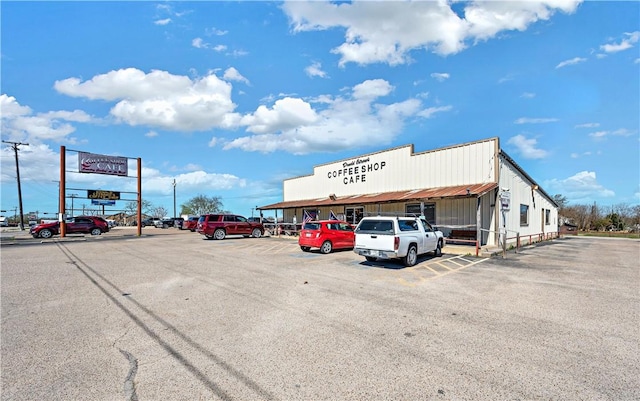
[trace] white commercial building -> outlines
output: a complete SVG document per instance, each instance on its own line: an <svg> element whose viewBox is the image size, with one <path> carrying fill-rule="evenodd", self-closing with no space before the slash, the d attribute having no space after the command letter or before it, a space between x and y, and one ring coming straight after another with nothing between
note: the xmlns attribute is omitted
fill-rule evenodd
<svg viewBox="0 0 640 401"><path fill-rule="evenodd" d="M416 153L411 144L315 166L312 174L283 181L283 201L258 208L262 211L269 210L282 211L283 222L302 222L305 217L328 219L331 214L355 224L366 214L411 214L422 215L442 230L446 236L480 241L479 245L499 245L502 241L499 234L506 232L507 244L514 244L519 236L521 243L535 242L557 233L558 217L556 203L520 166L500 148L498 137L438 149Z"/></svg>

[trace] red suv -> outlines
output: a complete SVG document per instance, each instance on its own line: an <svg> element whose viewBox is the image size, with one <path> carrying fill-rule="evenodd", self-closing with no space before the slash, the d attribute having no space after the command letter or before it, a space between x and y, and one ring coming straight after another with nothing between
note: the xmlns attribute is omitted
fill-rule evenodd
<svg viewBox="0 0 640 401"><path fill-rule="evenodd" d="M108 222L103 218L96 216L76 216L70 221L66 223L66 228L65 232L68 234L81 233L87 233L93 235L100 235L104 232L108 232L110 228ZM35 238L49 238L60 233L60 222L51 222L37 225L30 228L30 234Z"/></svg>
<svg viewBox="0 0 640 401"><path fill-rule="evenodd" d="M180 229L185 230L190 230L191 232L195 232L198 224L199 217L195 216L197 217L188 217L190 218L184 220Z"/></svg>
<svg viewBox="0 0 640 401"><path fill-rule="evenodd" d="M207 214L200 217L196 228L197 232L203 235L208 239L222 240L228 235L242 235L246 237L252 236L259 239L264 233L264 228L262 224L255 222L251 222L246 218L242 216L229 214Z"/></svg>
<svg viewBox="0 0 640 401"><path fill-rule="evenodd" d="M333 220L325 220L321 221L312 221L304 224L300 233L298 242L301 248L304 252L308 252L312 248L319 248L320 252L324 254L328 254L334 249L352 249L354 246L355 235L353 226L345 221Z"/></svg>

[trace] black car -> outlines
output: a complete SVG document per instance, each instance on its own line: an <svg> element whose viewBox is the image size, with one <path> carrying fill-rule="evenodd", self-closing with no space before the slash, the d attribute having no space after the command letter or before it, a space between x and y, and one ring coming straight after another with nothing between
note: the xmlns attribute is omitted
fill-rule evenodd
<svg viewBox="0 0 640 401"><path fill-rule="evenodd" d="M148 218L141 221L141 227L151 226L155 227L156 226L155 222L159 220L161 220L157 218Z"/></svg>
<svg viewBox="0 0 640 401"><path fill-rule="evenodd" d="M160 228L165 228L174 227L175 225L175 221L174 223L175 218L165 218L163 219L157 219L154 221L155 227Z"/></svg>

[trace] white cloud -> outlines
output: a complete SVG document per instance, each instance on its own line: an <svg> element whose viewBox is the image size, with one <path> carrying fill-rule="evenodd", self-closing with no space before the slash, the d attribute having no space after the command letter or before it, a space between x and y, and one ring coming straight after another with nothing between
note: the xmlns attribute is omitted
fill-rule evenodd
<svg viewBox="0 0 640 401"><path fill-rule="evenodd" d="M226 30L221 30L214 27L210 28L205 29L205 33L209 36L223 36L227 34L229 32Z"/></svg>
<svg viewBox="0 0 640 401"><path fill-rule="evenodd" d="M528 139L523 135L516 135L508 140L508 144L512 145L516 148L518 153L522 156L527 159L539 159L544 158L548 156L548 152L544 150L537 148L537 139Z"/></svg>
<svg viewBox="0 0 640 401"><path fill-rule="evenodd" d="M430 76L440 82L442 82L449 78L450 78L450 74L446 73L431 73Z"/></svg>
<svg viewBox="0 0 640 401"><path fill-rule="evenodd" d="M147 192L156 195L168 195L172 194L173 188L172 184L174 179L182 192L187 193L198 193L225 189L242 188L246 187L246 180L231 174L225 174L209 173L199 170L173 176L160 174L153 175L145 180L144 187ZM143 177L145 172L143 168Z"/></svg>
<svg viewBox="0 0 640 401"><path fill-rule="evenodd" d="M248 79L241 75L238 70L233 67L230 67L224 72L223 77L225 80L230 81L235 81L242 82L248 85L250 84Z"/></svg>
<svg viewBox="0 0 640 401"><path fill-rule="evenodd" d="M537 95L535 93L525 92L523 93L522 93L520 97L522 98L529 99L533 98Z"/></svg>
<svg viewBox="0 0 640 401"><path fill-rule="evenodd" d="M394 87L384 80L369 80L356 85L344 96L334 97L326 95L316 97L318 108L313 108L311 104L303 100L289 97L276 101L273 107L260 106L256 112L243 118L241 123L247 125L247 131L256 133L256 135L237 138L226 143L224 149L240 148L246 151L257 151L265 153L280 150L296 154L335 151L375 143L381 145L389 144L401 132L405 119L412 117L421 117L420 112L429 115L441 110L423 110L420 99L408 99L397 103L383 104L379 99L388 95Z"/></svg>
<svg viewBox="0 0 640 401"><path fill-rule="evenodd" d="M585 58L575 57L575 58L561 62L555 67L557 69L571 65L575 65L586 61L588 60Z"/></svg>
<svg viewBox="0 0 640 401"><path fill-rule="evenodd" d="M604 187L597 182L596 173L588 171L582 171L566 179L553 179L545 182L545 188L554 193L560 193L565 196L573 202L587 201L591 201L595 198L610 198L615 196L615 192Z"/></svg>
<svg viewBox="0 0 640 401"><path fill-rule="evenodd" d="M389 144L401 131L405 120L410 117L431 118L437 113L452 110L451 106L424 108L420 99L421 93L416 97L393 103L383 103L381 99L391 94L395 88L384 79L367 80L356 85L344 96L320 95L313 100L305 100L293 95L284 95L270 106L260 105L254 112L243 114L235 113L235 105L231 98L232 87L228 80L249 82L234 68L227 69L222 80L211 71L205 77L192 78L171 74L165 71L153 71L147 74L133 67L97 75L85 82L75 77L55 82L54 88L59 92L70 96L115 102L109 113L117 123L183 132L223 129L231 130L241 128L251 135L228 140L212 139L208 146L215 146L224 142L223 149L239 148L248 151L270 152L280 150L298 154L303 153L332 151L370 144L375 141L381 144Z"/></svg>
<svg viewBox="0 0 640 401"><path fill-rule="evenodd" d="M171 18L165 18L167 19L163 19L154 21L154 24L162 26L167 25L170 23L171 23Z"/></svg>
<svg viewBox="0 0 640 401"><path fill-rule="evenodd" d="M32 110L28 106L24 106L20 105L14 97L3 94L0 97L0 118L5 119L9 119L17 117L31 114Z"/></svg>
<svg viewBox="0 0 640 401"><path fill-rule="evenodd" d="M428 108L421 111L416 114L418 115L425 118L431 118L434 114L442 112L444 112L452 110L452 106L448 105L450 106L432 107Z"/></svg>
<svg viewBox="0 0 640 401"><path fill-rule="evenodd" d="M299 126L313 124L319 117L312 108L310 104L300 99L287 97L276 101L273 107L270 109L265 106L259 106L257 110L252 114L242 117L240 124L248 126L247 131L261 134L294 129Z"/></svg>
<svg viewBox="0 0 640 401"><path fill-rule="evenodd" d="M309 66L305 68L305 73L310 77L316 77L327 78L327 73L320 68L322 67L320 62L314 62Z"/></svg>
<svg viewBox="0 0 640 401"><path fill-rule="evenodd" d="M225 45L217 45L213 47L213 50L217 52L223 52L227 50L227 46Z"/></svg>
<svg viewBox="0 0 640 401"><path fill-rule="evenodd" d="M145 136L150 138L157 137L159 134L155 131L152 130L148 132L145 135Z"/></svg>
<svg viewBox="0 0 640 401"><path fill-rule="evenodd" d="M376 79L372 80L368 80L354 86L353 89L353 97L357 99L371 99L385 96L389 94L394 89L386 80L380 79Z"/></svg>
<svg viewBox="0 0 640 401"><path fill-rule="evenodd" d="M600 49L607 53L614 53L618 52L632 48L635 43L637 43L640 38L640 31L636 31L631 33L625 33L625 38L618 43L609 44L601 45Z"/></svg>
<svg viewBox="0 0 640 401"><path fill-rule="evenodd" d="M212 137L210 141L208 143L208 147L215 147L219 141L217 137Z"/></svg>
<svg viewBox="0 0 640 401"><path fill-rule="evenodd" d="M597 140L602 139L608 135L610 133L607 131L598 131L588 134L591 137Z"/></svg>
<svg viewBox="0 0 640 401"><path fill-rule="evenodd" d="M194 38L192 41L192 46L198 48L207 48L208 46L209 45L202 40L204 39L197 37L199 38Z"/></svg>
<svg viewBox="0 0 640 401"><path fill-rule="evenodd" d="M60 93L75 97L83 97L94 100L117 101L110 113L117 121L134 126L143 125L158 127L169 130L182 131L192 131L207 130L217 127L229 128L234 126L238 118L233 112L236 106L231 99L231 84L220 79L213 73L193 80L186 76L173 75L165 71L154 70L148 74L134 68L127 68L98 75L84 82L77 78L70 78L55 82L54 87Z"/></svg>
<svg viewBox="0 0 640 401"><path fill-rule="evenodd" d="M600 124L598 123L584 123L582 124L576 125L575 128L595 128L600 126Z"/></svg>
<svg viewBox="0 0 640 401"><path fill-rule="evenodd" d="M358 64L385 63L392 65L404 64L411 61L410 54L411 50L426 50L441 55L454 54L477 42L493 38L503 31L517 30L524 31L532 24L541 20L548 20L557 11L573 13L581 1L557 0L551 1L501 2L471 2L466 4L462 18L451 7L453 2L438 1L390 2L356 1L345 3L286 1L282 7L289 19L294 32L325 30L337 27L345 28L345 42L331 51L340 55L339 66L352 62Z"/></svg>
<svg viewBox="0 0 640 401"><path fill-rule="evenodd" d="M519 118L513 123L518 124L540 124L547 123L556 122L559 120L556 118Z"/></svg>
<svg viewBox="0 0 640 401"><path fill-rule="evenodd" d="M88 123L97 120L81 110L67 111L52 111L44 113L33 114L32 110L27 106L21 106L14 97L3 94L0 95L1 123L0 127L3 134L9 141L22 141L37 144L47 140L59 142L75 143L75 139L69 136L77 130L71 123Z"/></svg>
<svg viewBox="0 0 640 401"><path fill-rule="evenodd" d="M613 131L601 131L593 132L588 135L596 140L600 140L605 138L608 136L620 136L627 137L632 135L634 134L630 131L624 128Z"/></svg>

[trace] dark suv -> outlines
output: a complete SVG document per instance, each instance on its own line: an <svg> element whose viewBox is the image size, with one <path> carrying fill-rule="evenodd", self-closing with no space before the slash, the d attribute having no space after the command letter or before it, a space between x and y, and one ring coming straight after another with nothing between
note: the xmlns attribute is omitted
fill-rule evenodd
<svg viewBox="0 0 640 401"><path fill-rule="evenodd" d="M93 235L99 235L110 230L108 222L103 218L96 216L75 216L72 220L67 222L65 226L65 234L86 233ZM60 233L60 222L51 222L32 226L30 229L30 234L35 238L49 238Z"/></svg>
<svg viewBox="0 0 640 401"><path fill-rule="evenodd" d="M254 222L249 222L248 219L242 216L229 214L206 214L199 217L196 231L203 235L208 239L214 238L218 240L222 240L228 235L242 235L246 237L252 236L259 239L264 233L264 228L262 224Z"/></svg>

